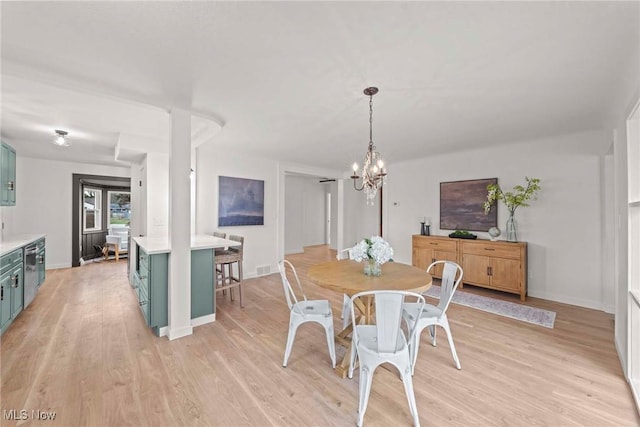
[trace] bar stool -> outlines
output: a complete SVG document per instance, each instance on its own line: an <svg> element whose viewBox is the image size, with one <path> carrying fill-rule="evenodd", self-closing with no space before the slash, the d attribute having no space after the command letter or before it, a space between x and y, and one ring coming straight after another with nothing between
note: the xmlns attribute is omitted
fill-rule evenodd
<svg viewBox="0 0 640 427"><path fill-rule="evenodd" d="M226 249L222 248L215 248L214 251L216 265L215 266L216 283L216 287L222 285L224 281L223 279L222 264L218 264L218 258L226 253ZM220 232L213 232L213 237L226 238L226 233ZM226 290L223 290L223 295L226 295Z"/></svg>
<svg viewBox="0 0 640 427"><path fill-rule="evenodd" d="M229 240L240 242L240 246L230 246L227 250L221 251L215 255L216 271L220 270L220 276L216 275L217 285L220 284L221 286L216 286L216 292L221 291L230 290L231 301L234 301L233 288L237 287L239 292L240 306L244 307L241 287L243 279L243 253L244 237L236 235L230 235ZM238 276L234 276L233 265L237 263Z"/></svg>

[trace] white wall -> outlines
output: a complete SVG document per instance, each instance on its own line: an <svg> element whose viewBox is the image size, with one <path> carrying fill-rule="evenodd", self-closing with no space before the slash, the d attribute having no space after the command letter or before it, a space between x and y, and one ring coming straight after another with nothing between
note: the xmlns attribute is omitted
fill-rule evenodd
<svg viewBox="0 0 640 427"><path fill-rule="evenodd" d="M596 151L607 139L603 132L589 132L492 147L477 150L430 157L389 165L389 177L385 195L386 230L385 236L395 250L395 260L411 264L411 236L419 232L418 217L426 215L432 219L432 235L446 235L449 231L439 231L439 182L496 177L503 189L510 189L517 184L523 184L525 176L540 178L542 190L537 200L532 202L530 207L517 209L518 239L528 242L529 282L528 295L593 308L602 308L600 210L600 161ZM508 213L501 203L498 212L498 226L503 229ZM488 238L487 233L478 233L480 238Z"/></svg>
<svg viewBox="0 0 640 427"><path fill-rule="evenodd" d="M285 254L296 253L302 253L305 246L310 246L324 244L326 239L325 233L326 229L326 200L327 184L320 183L318 177L307 177L288 174L285 178L285 209L284 214Z"/></svg>
<svg viewBox="0 0 640 427"><path fill-rule="evenodd" d="M125 177L130 177L130 168L126 168L67 162L21 157L18 152L16 163L17 172L16 181L16 206L2 208L2 218L5 224L4 236L40 233L45 233L47 249L46 269L72 267L72 173Z"/></svg>
<svg viewBox="0 0 640 427"><path fill-rule="evenodd" d="M212 234L215 230L244 236L244 277L256 277L256 267L267 265L271 267L271 272L277 272L277 219L278 193L277 189L278 175L278 165L276 161L263 158L253 157L244 153L227 150L222 151L212 143L200 145L196 150L197 200L197 224L196 229L198 234ZM264 226L218 227L218 179L219 175L242 178L264 180Z"/></svg>
<svg viewBox="0 0 640 427"><path fill-rule="evenodd" d="M626 117L623 118L614 131L613 155L614 159L614 202L615 206L614 211L615 242L614 257L614 275L616 294L615 299L616 303L615 314L615 342L624 372L628 376L628 363L627 359L628 349L628 300L629 296L628 269L628 221L627 146Z"/></svg>
<svg viewBox="0 0 640 427"><path fill-rule="evenodd" d="M284 223L284 240L285 244L284 251L285 254L302 253L304 244L303 241L303 193L304 183L302 178L297 176L287 175L285 178L285 200Z"/></svg>
<svg viewBox="0 0 640 427"><path fill-rule="evenodd" d="M331 194L331 218L330 241L329 247L334 250L337 250L338 242L338 226L341 221L344 227L344 222L347 218L347 214L344 197L342 201L339 200L338 182L336 181L329 184L327 191ZM343 214L342 219L339 219L339 214L340 206L342 206L342 212Z"/></svg>
<svg viewBox="0 0 640 427"><path fill-rule="evenodd" d="M167 237L169 233L169 158L168 154L158 153L148 153L143 164L144 170L143 176L141 177L146 196L142 202L147 204L142 211L146 214L145 222L146 226L146 230L142 229L142 234L151 237ZM187 205L184 209L191 209Z"/></svg>

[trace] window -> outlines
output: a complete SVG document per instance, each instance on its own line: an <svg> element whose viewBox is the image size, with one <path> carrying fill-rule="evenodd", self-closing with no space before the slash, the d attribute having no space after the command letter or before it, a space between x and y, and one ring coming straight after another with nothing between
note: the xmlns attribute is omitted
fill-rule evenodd
<svg viewBox="0 0 640 427"><path fill-rule="evenodd" d="M129 225L130 223L131 213L130 192L114 191L108 191L108 207L109 211L108 220L108 225Z"/></svg>
<svg viewBox="0 0 640 427"><path fill-rule="evenodd" d="M83 212L83 227L85 232L90 231L97 231L102 230L102 214L101 216L102 208L102 191L101 189L85 187L83 194L83 203L84 207Z"/></svg>

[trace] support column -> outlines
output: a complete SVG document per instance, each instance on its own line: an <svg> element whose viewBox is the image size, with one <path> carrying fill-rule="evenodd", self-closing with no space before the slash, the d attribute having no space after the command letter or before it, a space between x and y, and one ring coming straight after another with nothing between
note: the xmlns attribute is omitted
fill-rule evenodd
<svg viewBox="0 0 640 427"><path fill-rule="evenodd" d="M169 265L169 293L168 297L169 317L169 327L168 338L171 340L192 334L193 328L191 324L191 250L190 246L191 234L191 216L190 212L191 200L190 175L191 163L191 116L189 112L176 108L171 110L170 174L169 179L170 200L169 223L169 238L171 246Z"/></svg>

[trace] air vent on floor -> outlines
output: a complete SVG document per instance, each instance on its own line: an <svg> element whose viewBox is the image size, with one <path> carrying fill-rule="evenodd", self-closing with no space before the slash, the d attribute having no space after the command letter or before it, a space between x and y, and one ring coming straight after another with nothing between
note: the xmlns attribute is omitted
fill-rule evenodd
<svg viewBox="0 0 640 427"><path fill-rule="evenodd" d="M261 266L257 266L257 276L261 276L270 274L270 265L265 265Z"/></svg>

